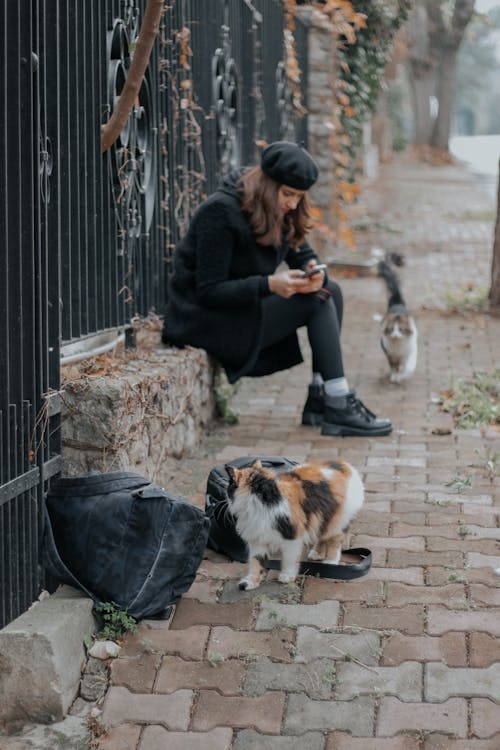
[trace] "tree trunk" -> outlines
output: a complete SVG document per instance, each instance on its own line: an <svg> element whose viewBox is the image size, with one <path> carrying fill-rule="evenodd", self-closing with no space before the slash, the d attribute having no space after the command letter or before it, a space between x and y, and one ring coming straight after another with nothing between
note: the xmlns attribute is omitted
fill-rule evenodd
<svg viewBox="0 0 500 750"><path fill-rule="evenodd" d="M417 144L428 144L429 142L432 130L432 122L430 108L430 98L434 91L434 72L431 66L425 65L416 60L409 60L410 73L409 77L414 117L414 142Z"/></svg>
<svg viewBox="0 0 500 750"><path fill-rule="evenodd" d="M110 119L101 129L101 151L105 152L111 147L125 126L134 105L137 100L146 70L150 60L151 52L158 33L165 0L147 0L147 4L129 71L121 94Z"/></svg>
<svg viewBox="0 0 500 750"><path fill-rule="evenodd" d="M500 317L500 178L499 180L497 199L497 214L494 239L493 254L491 272L491 285L489 293L490 310L491 314ZM500 162L499 169L500 171Z"/></svg>
<svg viewBox="0 0 500 750"><path fill-rule="evenodd" d="M448 47L444 47L442 51L441 63L439 71L437 94L439 108L437 117L434 124L431 137L431 145L436 148L444 150L448 150L452 114L455 92L455 84L456 64L458 48Z"/></svg>

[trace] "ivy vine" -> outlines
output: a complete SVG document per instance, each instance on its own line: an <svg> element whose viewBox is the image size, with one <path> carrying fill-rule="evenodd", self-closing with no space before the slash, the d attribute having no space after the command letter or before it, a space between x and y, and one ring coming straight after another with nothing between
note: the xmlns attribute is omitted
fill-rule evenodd
<svg viewBox="0 0 500 750"><path fill-rule="evenodd" d="M310 4L315 10L327 16L337 39L338 78L336 82L336 106L331 118L334 128L333 148L336 165L336 203L334 207L338 224L333 233L348 246L355 247L354 235L349 225L347 207L356 200L359 193L358 177L364 125L376 109L385 69L390 59L393 44L396 34L406 20L415 0L328 0L306 3L302 0L294 0L296 5ZM286 4L290 8L290 0Z"/></svg>
<svg viewBox="0 0 500 750"><path fill-rule="evenodd" d="M347 37L341 38L338 53L343 93L347 98L341 109L341 121L342 131L350 137L345 144L345 150L348 155L348 160L344 167L344 177L351 183L356 180L358 158L363 136L363 125L376 109L385 69L390 59L393 44L396 34L406 20L413 0L352 0L352 6L357 15L361 15L366 21L357 28L354 44Z"/></svg>

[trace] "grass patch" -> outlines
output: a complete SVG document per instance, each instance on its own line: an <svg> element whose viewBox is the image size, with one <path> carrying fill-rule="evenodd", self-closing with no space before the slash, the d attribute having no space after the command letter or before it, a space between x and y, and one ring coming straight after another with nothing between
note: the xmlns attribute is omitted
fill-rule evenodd
<svg viewBox="0 0 500 750"><path fill-rule="evenodd" d="M471 428L483 425L500 423L500 370L496 369L491 375L475 372L470 380L457 379L452 382L448 390L440 394L441 402L441 407L444 411L452 414L457 426L463 428Z"/></svg>
<svg viewBox="0 0 500 750"><path fill-rule="evenodd" d="M492 209L480 209L476 210L470 210L464 211L460 216L452 218L457 218L466 221L475 221L494 222L496 219L496 212Z"/></svg>
<svg viewBox="0 0 500 750"><path fill-rule="evenodd" d="M353 224L353 229L358 232L366 232L378 230L394 234L402 234L402 230L383 221L377 220L372 220L368 218L362 218Z"/></svg>
<svg viewBox="0 0 500 750"><path fill-rule="evenodd" d="M489 307L488 294L488 289L484 287L476 287L473 283L458 289L450 289L445 292L445 297L446 309L450 311L462 314L470 312L487 312Z"/></svg>

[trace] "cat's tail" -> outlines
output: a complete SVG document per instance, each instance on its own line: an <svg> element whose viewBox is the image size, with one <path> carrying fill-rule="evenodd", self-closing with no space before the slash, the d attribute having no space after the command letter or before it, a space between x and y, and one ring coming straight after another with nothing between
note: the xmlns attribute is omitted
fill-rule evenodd
<svg viewBox="0 0 500 750"><path fill-rule="evenodd" d="M391 264L385 260L381 260L378 265L378 273L384 280L386 284L389 296L388 307L392 307L394 305L399 305L407 307L400 288L399 278Z"/></svg>

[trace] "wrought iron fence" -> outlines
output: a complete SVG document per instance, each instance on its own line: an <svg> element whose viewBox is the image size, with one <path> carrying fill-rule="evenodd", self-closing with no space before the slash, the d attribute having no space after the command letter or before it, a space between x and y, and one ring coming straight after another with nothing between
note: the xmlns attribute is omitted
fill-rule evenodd
<svg viewBox="0 0 500 750"><path fill-rule="evenodd" d="M51 477L60 470L58 427L61 346L128 325L133 316L162 311L170 256L194 209L229 169L254 161L259 141L290 137L306 140L305 120L295 116L283 61L283 10L281 0L172 0L166 4L160 33L132 115L111 151L101 155L100 132L123 88L146 0L97 0L69 3L59 0L0 0L3 63L0 67L0 243L0 627L24 611L38 595L44 583L40 557L44 496ZM301 67L307 64L306 29L297 27L296 42Z"/></svg>

